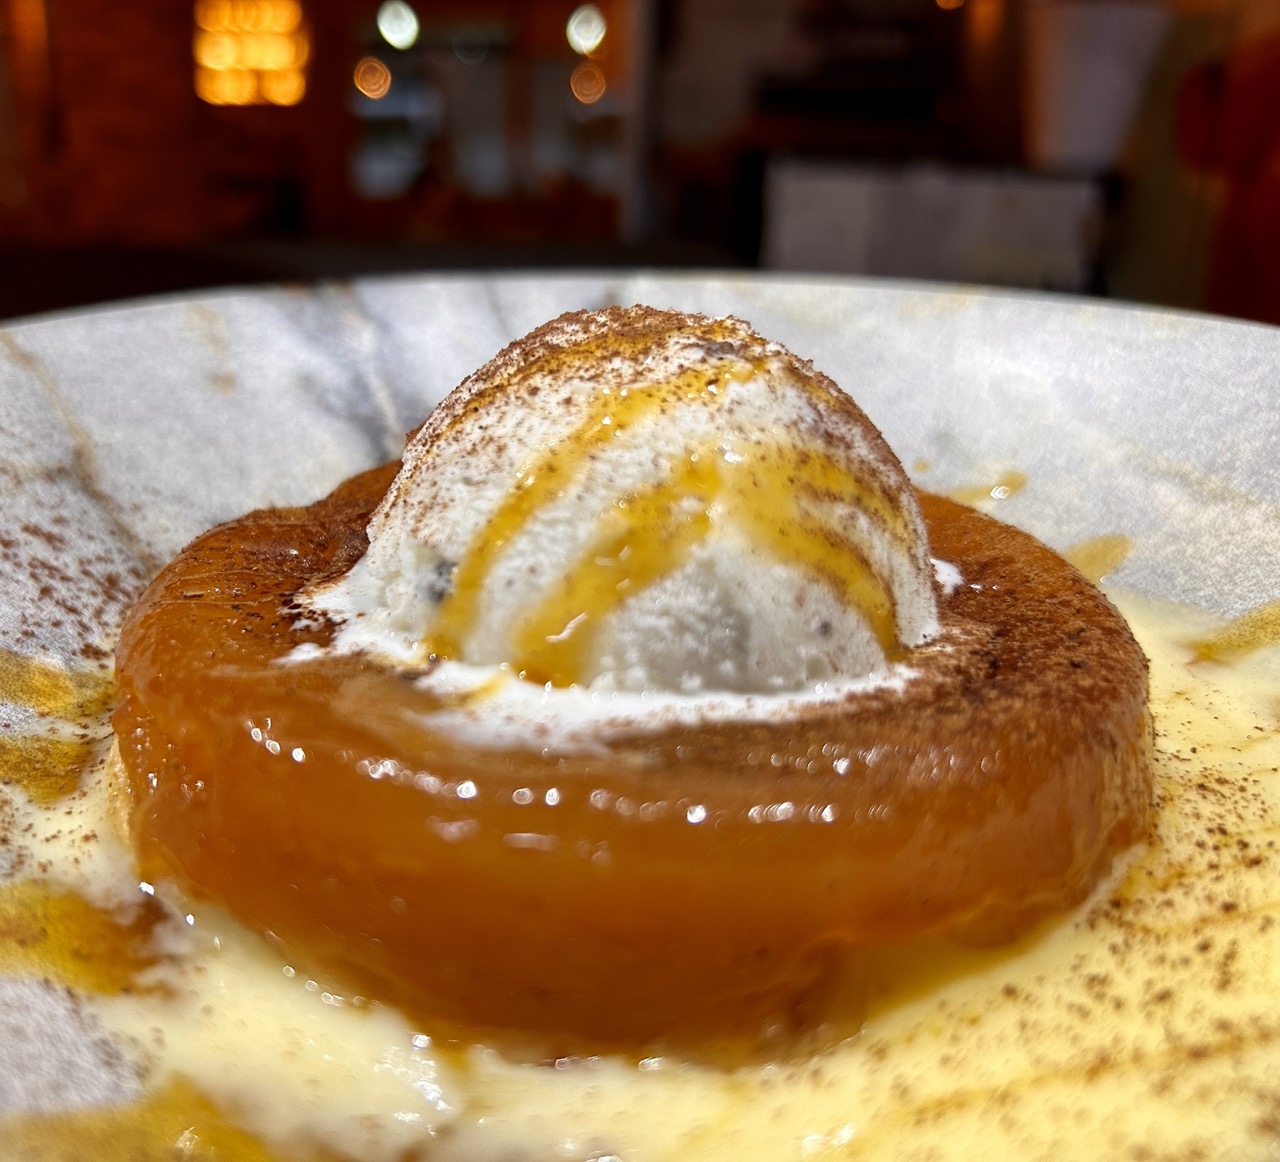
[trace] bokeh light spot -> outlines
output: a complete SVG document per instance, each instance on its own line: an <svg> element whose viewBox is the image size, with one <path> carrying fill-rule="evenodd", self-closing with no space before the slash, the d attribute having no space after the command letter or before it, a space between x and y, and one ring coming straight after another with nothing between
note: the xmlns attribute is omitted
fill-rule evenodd
<svg viewBox="0 0 1280 1162"><path fill-rule="evenodd" d="M193 40L196 95L210 104L229 105L267 104L293 105L302 100L306 89L305 65L310 53L309 35L302 22L302 9L298 0L197 0L194 10L196 30Z"/></svg>
<svg viewBox="0 0 1280 1162"><path fill-rule="evenodd" d="M603 40L607 30L607 23L600 9L595 4L584 4L574 10L566 25L566 37L570 46L579 54L588 55L597 49Z"/></svg>
<svg viewBox="0 0 1280 1162"><path fill-rule="evenodd" d="M285 69L263 74L260 82L263 94L270 103L285 106L294 105L300 102L305 93L305 79L301 69Z"/></svg>
<svg viewBox="0 0 1280 1162"><path fill-rule="evenodd" d="M589 105L599 101L606 91L607 86L603 71L592 62L584 62L575 69L570 80L571 91L579 102Z"/></svg>
<svg viewBox="0 0 1280 1162"><path fill-rule="evenodd" d="M390 70L384 62L373 56L365 56L358 61L354 69L353 80L356 89L365 96L376 101L386 96L390 89L392 79Z"/></svg>
<svg viewBox="0 0 1280 1162"><path fill-rule="evenodd" d="M377 28L384 41L392 47L401 50L407 49L417 42L420 30L419 20L412 7L403 0L385 0L378 9L376 20Z"/></svg>

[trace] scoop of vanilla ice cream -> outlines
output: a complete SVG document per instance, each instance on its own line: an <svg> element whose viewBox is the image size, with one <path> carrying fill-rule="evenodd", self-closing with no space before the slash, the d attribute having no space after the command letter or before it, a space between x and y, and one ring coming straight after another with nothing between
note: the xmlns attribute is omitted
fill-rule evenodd
<svg viewBox="0 0 1280 1162"><path fill-rule="evenodd" d="M368 525L368 553L348 574L311 598L340 622L342 643L421 663L433 659L505 668L536 684L619 691L780 692L873 673L937 632L933 573L916 496L896 458L858 407L824 375L740 322L636 307L563 315L505 350L456 389L407 442L402 469Z"/></svg>

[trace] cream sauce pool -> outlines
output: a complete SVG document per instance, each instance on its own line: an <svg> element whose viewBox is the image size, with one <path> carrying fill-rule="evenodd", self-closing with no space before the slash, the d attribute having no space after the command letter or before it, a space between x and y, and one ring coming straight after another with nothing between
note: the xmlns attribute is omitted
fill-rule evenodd
<svg viewBox="0 0 1280 1162"><path fill-rule="evenodd" d="M1269 1158L1280 1156L1280 789L1280 652L1266 617L1228 627L1197 611L1112 593L1152 662L1159 809L1156 833L1083 908L998 951L919 946L885 959L885 987L860 1033L817 1057L726 1069L669 1058L596 1058L521 1065L478 1046L439 1045L392 1010L331 992L291 968L272 947L210 908L188 913L158 885L140 885L115 827L102 761L90 763L77 791L49 782L53 756L103 752L101 689L87 679L50 673L0 683L0 700L21 689L54 735L35 731L0 751L0 974L48 983L32 987L31 1036L40 1036L44 1009L106 1036L119 1053L87 1067L82 1096L95 1104L93 1073L112 1072L131 1099L112 1105L0 1114L0 1156L39 1160L171 1158L264 1159L617 1159L632 1162L702 1159Z"/></svg>

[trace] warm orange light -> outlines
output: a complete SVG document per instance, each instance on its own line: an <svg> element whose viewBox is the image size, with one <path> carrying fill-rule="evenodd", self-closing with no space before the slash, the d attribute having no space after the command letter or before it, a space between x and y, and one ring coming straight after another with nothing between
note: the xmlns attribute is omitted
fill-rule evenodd
<svg viewBox="0 0 1280 1162"><path fill-rule="evenodd" d="M966 0L935 0L938 7L943 10L948 11L959 9Z"/></svg>
<svg viewBox="0 0 1280 1162"><path fill-rule="evenodd" d="M295 105L304 97L306 85L304 67L308 59L310 46L299 0L197 0L194 13L197 29L193 41L196 93L208 103L230 105L259 104Z"/></svg>
<svg viewBox="0 0 1280 1162"><path fill-rule="evenodd" d="M284 106L295 105L301 100L305 92L305 79L301 69L283 69L262 74L260 80L263 93L271 103Z"/></svg>
<svg viewBox="0 0 1280 1162"><path fill-rule="evenodd" d="M194 56L197 64L211 70L229 69L235 66L237 59L237 49L236 38L228 34L208 32L197 33L194 44Z"/></svg>
<svg viewBox="0 0 1280 1162"><path fill-rule="evenodd" d="M215 32L293 32L299 28L302 18L301 4L297 0L196 0L195 19L199 28Z"/></svg>
<svg viewBox="0 0 1280 1162"><path fill-rule="evenodd" d="M975 53L986 54L993 52L1006 19L1005 0L973 0L968 11L967 30Z"/></svg>
<svg viewBox="0 0 1280 1162"><path fill-rule="evenodd" d="M277 32L294 32L300 27L302 16L301 7L297 0L274 0L271 6L270 30Z"/></svg>
<svg viewBox="0 0 1280 1162"><path fill-rule="evenodd" d="M358 91L370 99L376 100L386 96L391 86L391 72L384 62L373 56L365 56L357 62L353 75L353 82Z"/></svg>
<svg viewBox="0 0 1280 1162"><path fill-rule="evenodd" d="M198 27L207 31L218 31L225 30L229 25L232 6L230 0L198 0L195 7L195 21Z"/></svg>
<svg viewBox="0 0 1280 1162"><path fill-rule="evenodd" d="M603 73L599 66L590 62L584 62L575 69L570 80L571 91L576 99L583 104L594 104L603 96L608 86Z"/></svg>
<svg viewBox="0 0 1280 1162"><path fill-rule="evenodd" d="M252 71L232 68L218 69L196 68L196 89L199 96L210 104L229 105L244 105L261 103L262 99L259 95L257 75Z"/></svg>

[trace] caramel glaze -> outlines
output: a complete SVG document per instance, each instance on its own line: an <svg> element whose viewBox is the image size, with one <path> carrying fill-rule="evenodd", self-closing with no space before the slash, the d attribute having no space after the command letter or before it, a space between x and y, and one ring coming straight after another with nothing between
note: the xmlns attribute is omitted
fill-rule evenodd
<svg viewBox="0 0 1280 1162"><path fill-rule="evenodd" d="M787 726L735 722L643 731L615 740L607 755L481 750L432 733L401 710L422 697L406 674L354 656L279 663L300 642L326 643L334 627L299 618L291 601L304 583L345 570L365 549L363 526L397 470L394 464L356 477L312 508L259 511L201 536L161 573L127 621L117 652L118 707L114 722L131 797L129 825L147 878L174 877L191 895L218 898L300 964L402 1007L427 1029L518 1030L574 1052L720 1037L798 1014L836 956L938 934L999 942L1085 897L1120 850L1145 836L1152 804L1146 661L1121 617L1069 564L1027 535L938 496L921 495L934 555L959 566L965 583L940 599L944 636L908 656L918 674L902 691L883 690L805 713Z"/></svg>

